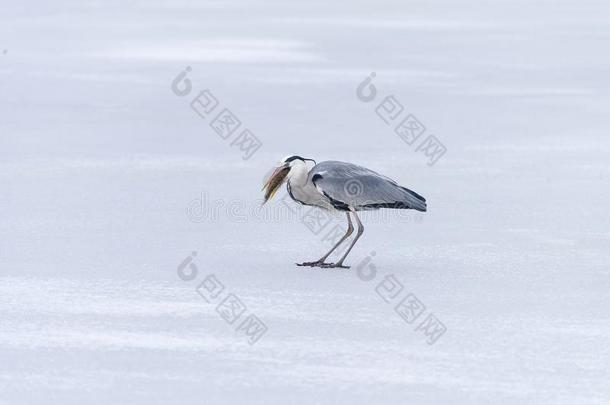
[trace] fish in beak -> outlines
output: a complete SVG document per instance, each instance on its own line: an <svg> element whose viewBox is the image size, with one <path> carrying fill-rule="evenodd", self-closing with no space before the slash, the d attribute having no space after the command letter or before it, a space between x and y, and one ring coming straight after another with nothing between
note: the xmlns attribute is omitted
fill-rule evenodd
<svg viewBox="0 0 610 405"><path fill-rule="evenodd" d="M270 176L266 179L264 184L262 190L265 190L263 205L270 199L272 198L279 188L285 181L287 176L290 171L290 166L287 164L283 164L276 168Z"/></svg>

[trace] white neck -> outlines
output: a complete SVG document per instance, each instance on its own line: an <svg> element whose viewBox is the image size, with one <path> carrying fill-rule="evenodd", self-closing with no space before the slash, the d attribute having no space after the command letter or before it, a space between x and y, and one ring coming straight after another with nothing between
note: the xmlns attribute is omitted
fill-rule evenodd
<svg viewBox="0 0 610 405"><path fill-rule="evenodd" d="M292 166L290 171L288 174L288 181L293 185L303 187L306 185L308 177L308 170L307 166L304 162L298 161Z"/></svg>

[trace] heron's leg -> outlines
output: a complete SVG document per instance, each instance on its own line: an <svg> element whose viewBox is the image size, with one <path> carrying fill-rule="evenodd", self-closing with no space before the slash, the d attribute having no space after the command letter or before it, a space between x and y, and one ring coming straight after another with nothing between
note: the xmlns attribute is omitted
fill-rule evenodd
<svg viewBox="0 0 610 405"><path fill-rule="evenodd" d="M339 245L345 241L353 232L354 228L348 211L346 214L348 221L348 228L345 235L338 241L330 251L325 254L322 258L317 261L321 263L322 263L330 256L333 251L337 249Z"/></svg>
<svg viewBox="0 0 610 405"><path fill-rule="evenodd" d="M349 268L349 266L344 266L343 263L345 259L349 253L363 233L364 229L364 228L360 220L355 211L353 212L352 212L356 220L358 227L357 233L354 239L349 247L346 252L336 264L325 265L324 267L330 267Z"/></svg>
<svg viewBox="0 0 610 405"><path fill-rule="evenodd" d="M331 253L353 233L354 228L348 211L346 213L348 221L348 228L346 234L336 243L332 249L321 258L314 262L305 262L296 265L300 266L317 266L321 265L326 264L325 261Z"/></svg>

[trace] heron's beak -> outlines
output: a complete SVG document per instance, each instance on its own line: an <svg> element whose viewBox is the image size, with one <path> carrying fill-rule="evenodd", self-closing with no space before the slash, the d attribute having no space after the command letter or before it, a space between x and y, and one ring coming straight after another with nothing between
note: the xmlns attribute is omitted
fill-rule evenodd
<svg viewBox="0 0 610 405"><path fill-rule="evenodd" d="M290 170L290 168L287 164L283 164L275 169L271 175L266 179L262 189L265 190L263 205L270 199L272 198L286 178Z"/></svg>

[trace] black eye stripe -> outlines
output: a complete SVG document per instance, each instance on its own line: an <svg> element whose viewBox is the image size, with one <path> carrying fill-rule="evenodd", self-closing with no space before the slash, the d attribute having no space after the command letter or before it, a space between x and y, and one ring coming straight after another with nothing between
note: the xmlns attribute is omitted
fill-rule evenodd
<svg viewBox="0 0 610 405"><path fill-rule="evenodd" d="M289 163L293 161L299 159L297 160L308 161L313 161L315 165L315 160L301 157L302 156L295 155L290 157L285 160L285 163Z"/></svg>

